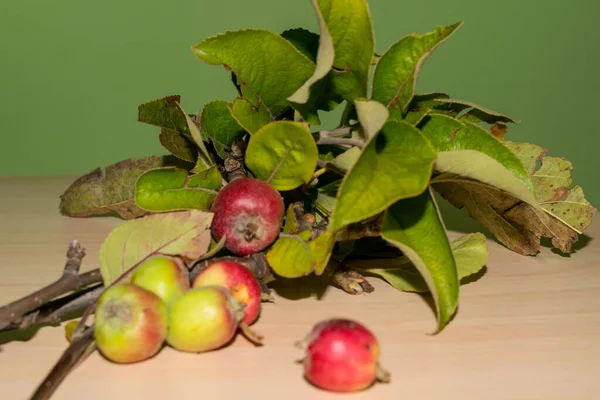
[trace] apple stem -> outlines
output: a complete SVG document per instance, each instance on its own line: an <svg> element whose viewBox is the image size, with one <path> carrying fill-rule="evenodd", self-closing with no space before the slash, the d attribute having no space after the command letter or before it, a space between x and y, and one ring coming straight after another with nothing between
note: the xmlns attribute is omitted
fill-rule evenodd
<svg viewBox="0 0 600 400"><path fill-rule="evenodd" d="M263 339L264 339L263 335L260 334L250 328L246 323L242 321L238 325L244 336L252 342L258 345L262 345Z"/></svg>
<svg viewBox="0 0 600 400"><path fill-rule="evenodd" d="M390 372L383 368L380 363L377 363L376 370L376 378L379 382L388 383L391 381L391 376Z"/></svg>

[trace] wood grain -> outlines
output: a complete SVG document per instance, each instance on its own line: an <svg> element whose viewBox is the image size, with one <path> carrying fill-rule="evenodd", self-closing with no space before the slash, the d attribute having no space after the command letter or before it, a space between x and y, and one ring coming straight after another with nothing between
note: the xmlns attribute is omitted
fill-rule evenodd
<svg viewBox="0 0 600 400"><path fill-rule="evenodd" d="M55 394L56 399L250 399L321 399L342 397L317 390L303 380L301 366L294 362L303 356L292 344L303 337L314 323L325 318L337 316L356 319L368 325L381 340L383 365L392 373L392 384L376 385L364 393L342 396L349 399L570 399L598 399L600 390L600 249L594 239L600 232L600 224L593 223L586 246L569 257L558 255L546 248L536 257L523 257L509 251L493 241L489 242L490 258L485 275L478 281L461 287L461 300L458 315L442 333L436 336L428 335L435 327L435 317L427 302L420 295L396 292L381 281L373 279L376 292L363 296L351 296L313 279L277 283L276 303L264 305L262 316L253 328L266 336L265 347L257 348L239 336L231 346L219 351L199 355L179 353L167 347L153 360L134 365L114 365L95 353L69 376ZM98 249L105 236L121 221L114 218L78 219L63 217L58 213L59 195L74 178L0 178L0 303L5 304L54 280L61 272L68 241L78 239L87 248L82 271L98 267ZM0 335L0 399L26 399L66 347L63 327L44 327L26 332Z"/></svg>

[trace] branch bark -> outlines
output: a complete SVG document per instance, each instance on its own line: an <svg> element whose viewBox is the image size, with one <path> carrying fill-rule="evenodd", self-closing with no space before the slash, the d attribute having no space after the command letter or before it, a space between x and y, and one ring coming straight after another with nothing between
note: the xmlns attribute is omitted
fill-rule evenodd
<svg viewBox="0 0 600 400"><path fill-rule="evenodd" d="M320 137L317 142L317 144L326 145L331 145L350 146L354 146L362 148L364 144L361 140L349 138L327 137Z"/></svg>
<svg viewBox="0 0 600 400"><path fill-rule="evenodd" d="M336 241L356 240L365 237L373 237L380 236L381 232L382 225L383 219L383 214L381 214L374 219L366 223L359 223L351 224L336 233Z"/></svg>
<svg viewBox="0 0 600 400"><path fill-rule="evenodd" d="M0 328L0 332L25 329L32 326L36 325L49 323L55 325L59 324L63 319L72 313L82 310L90 306L100 295L104 289L103 284L99 284L52 301L33 311L24 315L18 322Z"/></svg>
<svg viewBox="0 0 600 400"><path fill-rule="evenodd" d="M342 127L344 128L340 128L333 130L329 131L325 130L324 131L320 131L319 134L321 138L328 137L332 138L333 137L341 137L351 133L352 129L351 127Z"/></svg>
<svg viewBox="0 0 600 400"><path fill-rule="evenodd" d="M342 168L323 160L319 159L317 161L317 165L322 168L325 168L329 170L337 173L343 176L345 176L348 171L348 170Z"/></svg>
<svg viewBox="0 0 600 400"><path fill-rule="evenodd" d="M102 280L101 276L98 270L94 270L83 274L78 274L83 259L85 255L85 250L78 241L72 241L69 246L67 252L67 260L62 274L60 278L51 284L31 294L6 305L0 308L0 331L10 326L19 325L22 321L25 315L54 299L65 294L85 287Z"/></svg>

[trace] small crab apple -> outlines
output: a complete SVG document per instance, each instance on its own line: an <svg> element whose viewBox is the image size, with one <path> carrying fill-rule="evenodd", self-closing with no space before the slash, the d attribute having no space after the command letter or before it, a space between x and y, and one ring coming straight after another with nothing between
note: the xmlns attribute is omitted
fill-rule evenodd
<svg viewBox="0 0 600 400"><path fill-rule="evenodd" d="M263 339L257 335L242 321L244 316L244 304L231 295L227 288L220 286L212 285L190 289L171 303L169 307L169 325L166 342L177 350L197 353L210 351L224 346L233 339L238 328L257 342Z"/></svg>
<svg viewBox="0 0 600 400"><path fill-rule="evenodd" d="M200 272L192 284L192 288L211 285L216 285L226 287L236 299L245 304L244 313L244 322L249 325L255 322L259 315L261 310L261 289L257 279L250 270L241 264L232 261L222 260L211 264Z"/></svg>
<svg viewBox="0 0 600 400"><path fill-rule="evenodd" d="M161 349L167 334L167 307L159 297L150 291L132 284L124 283L110 287L102 293L96 306L94 332L96 344L103 355L110 360L119 363L131 363L141 361L152 357Z"/></svg>
<svg viewBox="0 0 600 400"><path fill-rule="evenodd" d="M167 304L168 304L186 291L190 289L190 282L187 268L183 264L178 258L163 256L153 256L139 264L134 270L132 276L131 283L146 289L156 294Z"/></svg>
<svg viewBox="0 0 600 400"><path fill-rule="evenodd" d="M225 235L225 248L238 255L245 256L261 251L273 242L279 234L284 214L284 202L279 192L268 183L255 178L241 177L232 181L219 192L210 208L214 214L211 229L213 235L218 241Z"/></svg>
<svg viewBox="0 0 600 400"><path fill-rule="evenodd" d="M379 365L380 346L375 336L363 325L355 321L338 318L323 321L315 325L307 337L302 341L298 342L297 346L303 348L306 353L303 363L305 376L308 381L317 387L325 390L337 392L352 392L364 390L370 386L377 380L384 382L390 382L390 374Z"/></svg>

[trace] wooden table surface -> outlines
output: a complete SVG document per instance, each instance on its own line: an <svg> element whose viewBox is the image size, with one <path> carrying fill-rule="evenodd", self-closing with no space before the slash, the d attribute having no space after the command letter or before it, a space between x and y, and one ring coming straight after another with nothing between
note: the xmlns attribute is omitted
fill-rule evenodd
<svg viewBox="0 0 600 400"><path fill-rule="evenodd" d="M261 318L254 327L266 336L265 347L255 347L240 336L226 349L198 355L181 353L166 347L156 358L134 365L119 365L108 362L96 352L69 375L54 395L56 399L286 399L474 399L481 400L504 399L600 399L600 247L593 238L600 234L600 224L595 223L587 233L590 237L587 245L569 257L560 256L546 248L535 258L517 255L490 240L488 270L479 281L462 286L458 316L440 335L430 336L436 322L432 310L419 295L395 291L383 282L373 279L375 293L352 297L330 286L319 301L306 281L294 281L295 286L279 285L275 304L265 303ZM58 211L59 195L74 178L0 178L0 303L5 304L55 280L62 270L69 241L77 238L86 248L83 270L98 268L98 247L105 237L120 221L113 218L74 219L61 216ZM366 324L379 338L382 348L381 362L392 374L391 384L379 384L360 394L339 395L318 391L303 380L301 366L295 363L302 355L292 344L303 337L314 323L333 316L353 318ZM0 400L27 399L67 346L62 327L47 326L25 332L0 334Z"/></svg>

